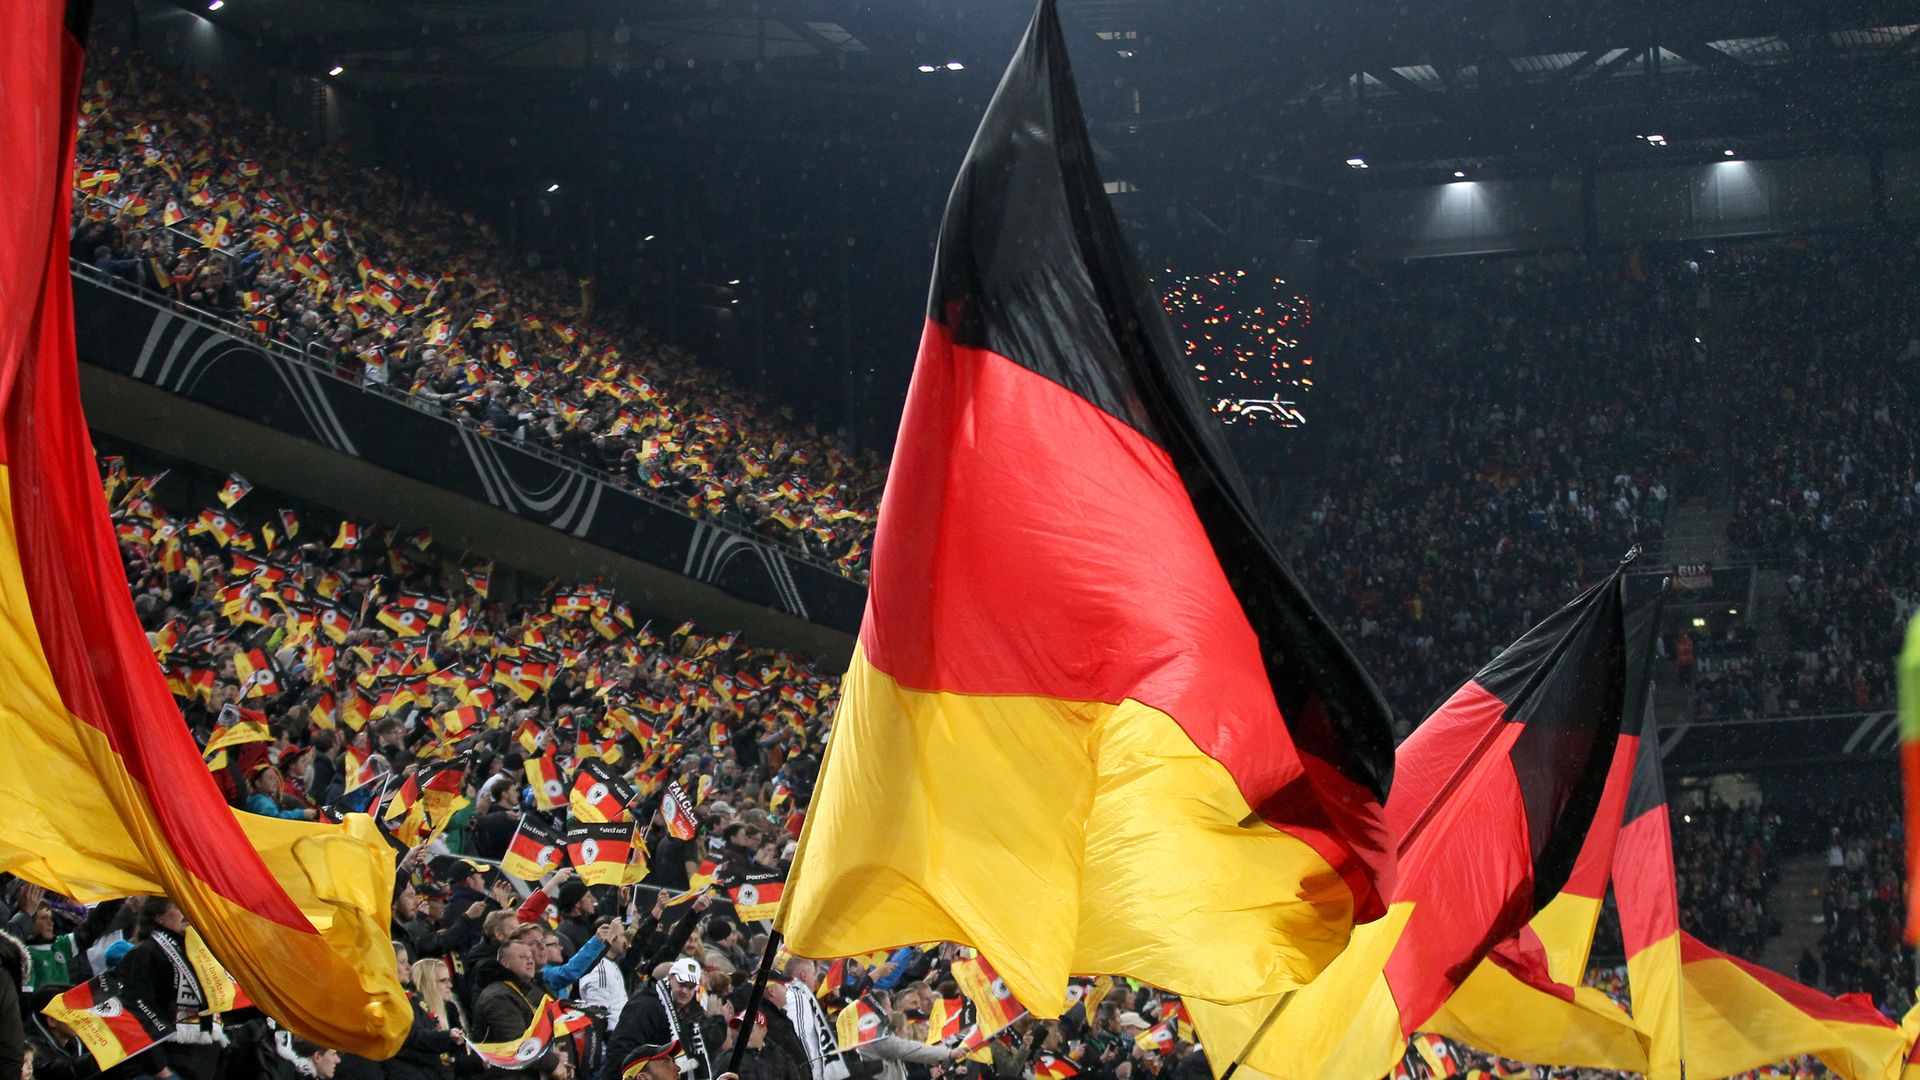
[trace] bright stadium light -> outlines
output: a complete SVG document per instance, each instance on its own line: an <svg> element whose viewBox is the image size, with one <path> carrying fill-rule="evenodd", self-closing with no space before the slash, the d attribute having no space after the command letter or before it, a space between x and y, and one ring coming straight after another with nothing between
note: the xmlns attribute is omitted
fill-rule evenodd
<svg viewBox="0 0 1920 1080"><path fill-rule="evenodd" d="M1453 176L1457 179L1462 179L1466 178L1467 174L1464 170L1457 169L1453 171Z"/></svg>
<svg viewBox="0 0 1920 1080"><path fill-rule="evenodd" d="M1723 157L1732 158L1736 156L1735 150L1731 148L1728 148L1723 151Z"/></svg>
<svg viewBox="0 0 1920 1080"><path fill-rule="evenodd" d="M337 77L344 73L344 69L343 65L336 64L328 72L329 76Z"/></svg>
<svg viewBox="0 0 1920 1080"><path fill-rule="evenodd" d="M957 61L949 61L946 65L946 69L956 71L964 69L964 63Z"/></svg>
<svg viewBox="0 0 1920 1080"><path fill-rule="evenodd" d="M918 70L923 73L932 73L940 70L937 65L929 64L918 65Z"/></svg>
<svg viewBox="0 0 1920 1080"><path fill-rule="evenodd" d="M1356 156L1348 158L1345 162L1349 167L1357 169L1365 169L1369 167L1364 158Z"/></svg>
<svg viewBox="0 0 1920 1080"><path fill-rule="evenodd" d="M208 11L217 11L221 9L225 6L225 0L212 0L208 5Z"/></svg>
<svg viewBox="0 0 1920 1080"><path fill-rule="evenodd" d="M654 234L648 234L643 238L643 242L648 241L652 241L656 238Z"/></svg>
<svg viewBox="0 0 1920 1080"><path fill-rule="evenodd" d="M742 279L737 278L728 280L728 284L732 286L737 286L741 284Z"/></svg>
<svg viewBox="0 0 1920 1080"><path fill-rule="evenodd" d="M1652 146L1663 147L1667 145L1667 141L1663 134L1652 133L1647 135L1637 136Z"/></svg>
<svg viewBox="0 0 1920 1080"><path fill-rule="evenodd" d="M553 183L546 189L548 193L554 193L559 190L560 186L557 182Z"/></svg>

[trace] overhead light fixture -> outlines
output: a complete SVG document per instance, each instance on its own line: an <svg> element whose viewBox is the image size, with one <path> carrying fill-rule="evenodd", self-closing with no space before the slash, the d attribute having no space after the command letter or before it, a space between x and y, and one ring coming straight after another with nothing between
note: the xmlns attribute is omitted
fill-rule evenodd
<svg viewBox="0 0 1920 1080"><path fill-rule="evenodd" d="M1639 137L1648 143L1653 146L1664 146L1668 144L1663 134L1654 133L1645 135Z"/></svg>
<svg viewBox="0 0 1920 1080"><path fill-rule="evenodd" d="M547 190L548 193L553 193L559 191L560 185L556 182L550 185Z"/></svg>
<svg viewBox="0 0 1920 1080"><path fill-rule="evenodd" d="M1457 169L1453 171L1453 176L1458 179L1464 179L1468 174L1463 170Z"/></svg>
<svg viewBox="0 0 1920 1080"><path fill-rule="evenodd" d="M731 304L737 305L740 301L736 298L737 299L732 299L728 302Z"/></svg>
<svg viewBox="0 0 1920 1080"><path fill-rule="evenodd" d="M643 239L643 241L652 241L656 238L654 234L647 234Z"/></svg>
<svg viewBox="0 0 1920 1080"><path fill-rule="evenodd" d="M208 7L208 11L217 11L221 9L225 6L225 0L210 0Z"/></svg>
<svg viewBox="0 0 1920 1080"><path fill-rule="evenodd" d="M1345 162L1349 167L1357 169L1365 169L1370 167L1363 157L1349 157Z"/></svg>
<svg viewBox="0 0 1920 1080"><path fill-rule="evenodd" d="M957 61L949 61L946 65L946 69L956 71L964 69L964 63Z"/></svg>
<svg viewBox="0 0 1920 1080"><path fill-rule="evenodd" d="M923 73L932 73L940 70L937 65L929 64L922 64L918 66L918 70Z"/></svg>
<svg viewBox="0 0 1920 1080"><path fill-rule="evenodd" d="M329 76L337 77L344 73L344 68L342 65L336 64L328 71Z"/></svg>
<svg viewBox="0 0 1920 1080"><path fill-rule="evenodd" d="M1723 156L1730 158L1737 156L1735 150L1731 148L1728 148L1723 151Z"/></svg>
<svg viewBox="0 0 1920 1080"><path fill-rule="evenodd" d="M736 286L740 285L742 279L736 278L728 281L728 285Z"/></svg>

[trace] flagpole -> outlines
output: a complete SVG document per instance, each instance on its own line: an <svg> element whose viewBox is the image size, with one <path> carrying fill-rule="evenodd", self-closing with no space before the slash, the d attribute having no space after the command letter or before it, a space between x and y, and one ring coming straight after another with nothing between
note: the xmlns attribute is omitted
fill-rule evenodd
<svg viewBox="0 0 1920 1080"><path fill-rule="evenodd" d="M745 1006L742 1012L742 1021L737 1033L726 1072L737 1075L740 1069L752 1024L762 1001L774 958L782 941L782 933L776 929L770 933Z"/></svg>
<svg viewBox="0 0 1920 1080"><path fill-rule="evenodd" d="M1282 995L1239 1053L1231 1062L1221 1075L1220 1080L1230 1080L1245 1058L1267 1033L1297 992L1297 988L1289 990Z"/></svg>

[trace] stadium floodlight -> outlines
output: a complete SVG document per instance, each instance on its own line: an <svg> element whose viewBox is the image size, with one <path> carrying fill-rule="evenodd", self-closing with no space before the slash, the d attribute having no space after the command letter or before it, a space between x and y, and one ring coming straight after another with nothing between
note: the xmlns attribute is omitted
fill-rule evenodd
<svg viewBox="0 0 1920 1080"><path fill-rule="evenodd" d="M1462 179L1466 178L1467 174L1464 170L1457 169L1453 171L1453 176L1457 179Z"/></svg>
<svg viewBox="0 0 1920 1080"><path fill-rule="evenodd" d="M946 69L955 71L963 70L965 65L963 63L956 60L957 61L949 61L946 65Z"/></svg>
<svg viewBox="0 0 1920 1080"><path fill-rule="evenodd" d="M1369 167L1364 158L1356 156L1354 157L1349 157L1345 162L1349 167L1357 169L1365 169Z"/></svg>
<svg viewBox="0 0 1920 1080"><path fill-rule="evenodd" d="M1735 150L1731 148L1728 148L1723 151L1723 156L1730 158L1737 156Z"/></svg>
<svg viewBox="0 0 1920 1080"><path fill-rule="evenodd" d="M741 284L742 279L737 278L728 280L728 284L732 286L737 286Z"/></svg>
<svg viewBox="0 0 1920 1080"><path fill-rule="evenodd" d="M559 183L555 182L550 185L547 189L547 193L556 193L560 188Z"/></svg>
<svg viewBox="0 0 1920 1080"><path fill-rule="evenodd" d="M936 65L930 64L922 64L918 66L918 70L923 73L932 73L941 69Z"/></svg>
<svg viewBox="0 0 1920 1080"><path fill-rule="evenodd" d="M1667 141L1663 134L1651 133L1639 137L1653 146L1662 147L1667 145Z"/></svg>
<svg viewBox="0 0 1920 1080"><path fill-rule="evenodd" d="M208 11L217 11L221 9L225 6L225 0L210 0L208 7Z"/></svg>
<svg viewBox="0 0 1920 1080"><path fill-rule="evenodd" d="M654 234L648 234L643 238L643 242L652 241L656 238Z"/></svg>
<svg viewBox="0 0 1920 1080"><path fill-rule="evenodd" d="M337 77L344 73L344 69L343 65L336 64L328 72L329 76Z"/></svg>

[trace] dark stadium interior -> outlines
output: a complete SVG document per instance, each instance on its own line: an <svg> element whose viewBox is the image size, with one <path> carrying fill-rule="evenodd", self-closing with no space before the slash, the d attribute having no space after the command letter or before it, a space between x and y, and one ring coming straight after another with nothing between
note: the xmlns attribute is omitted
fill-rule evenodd
<svg viewBox="0 0 1920 1080"><path fill-rule="evenodd" d="M448 747L441 712L498 708L461 815L394 924L399 941L459 980L432 1018L481 1038L499 939L559 919L556 966L596 933L579 887L534 888L517 922L459 916L479 895L451 856L507 860L556 746L615 762L651 797L671 766L698 787L701 845L643 822L654 865L593 999L675 1007L644 965L692 955L715 1002L741 1004L770 924L722 913L749 901L704 894L694 910L647 906L705 878L737 893L741 874L786 875L866 605L886 473L927 313L928 271L956 169L1034 8L1024 0L94 0L70 234L81 381L136 611L197 739L230 730L229 701L264 714L274 738L222 750L216 770L236 807L335 818ZM1680 926L1715 948L1835 995L1861 993L1892 1023L1912 1004L1896 667L1920 586L1920 11L1884 0L1454 1L1058 0L1101 176L1277 551L1380 689L1403 739L1490 659L1629 557L1628 603L1663 597L1650 692L1669 797ZM889 1058L878 1079L1205 1080L1208 1058L1159 994L1121 986L1085 1029L1027 1025L985 1065ZM952 947L813 973L830 1004L890 990L895 1030L925 1044L927 1012L958 1000ZM0 878L41 991L87 980L104 919L9 874ZM1585 981L1625 1006L1629 941L1607 898ZM1410 1050L1401 1075L1619 1076L1595 1069L1500 1073L1512 1063L1452 1043L1447 1064ZM437 604L434 683L411 662L413 602ZM436 1051L393 1080L508 1072ZM55 1038L40 1076L94 1076L92 1062ZM839 1080L815 1058L743 1080ZM316 1075L268 1044L259 1075ZM1135 1022L1167 1026L1164 1052L1134 1041ZM263 795L252 770L269 760L290 782ZM1077 1072L1036 1073L1041 1053L1077 1056ZM575 970L525 981L586 993ZM339 1075L375 1076L380 1064L350 1057ZM1809 1055L1788 1067L1845 1076Z"/></svg>

